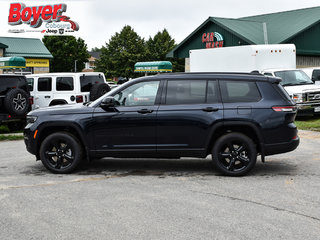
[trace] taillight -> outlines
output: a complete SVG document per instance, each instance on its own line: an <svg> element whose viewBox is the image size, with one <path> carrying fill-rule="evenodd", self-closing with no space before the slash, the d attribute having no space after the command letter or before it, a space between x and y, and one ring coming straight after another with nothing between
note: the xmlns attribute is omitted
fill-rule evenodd
<svg viewBox="0 0 320 240"><path fill-rule="evenodd" d="M295 112L297 111L297 107L295 106L276 106L272 107L273 110L277 112Z"/></svg>
<svg viewBox="0 0 320 240"><path fill-rule="evenodd" d="M76 95L76 102L78 103L82 103L83 101L83 96L82 95L78 95L77 97Z"/></svg>
<svg viewBox="0 0 320 240"><path fill-rule="evenodd" d="M29 100L30 105L33 105L34 103L34 99L32 95L31 97L30 95Z"/></svg>

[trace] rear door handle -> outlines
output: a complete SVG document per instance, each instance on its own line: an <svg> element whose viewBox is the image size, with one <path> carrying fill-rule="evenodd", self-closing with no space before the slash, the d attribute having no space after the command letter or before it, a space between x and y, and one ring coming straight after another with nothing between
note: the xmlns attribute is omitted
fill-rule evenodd
<svg viewBox="0 0 320 240"><path fill-rule="evenodd" d="M45 96L45 98L50 98L50 96Z"/></svg>
<svg viewBox="0 0 320 240"><path fill-rule="evenodd" d="M206 108L201 109L206 112L215 112L219 110L219 108L210 107L206 107Z"/></svg>
<svg viewBox="0 0 320 240"><path fill-rule="evenodd" d="M152 113L153 111L154 110L146 109L140 109L142 110L138 110L137 112L143 114Z"/></svg>

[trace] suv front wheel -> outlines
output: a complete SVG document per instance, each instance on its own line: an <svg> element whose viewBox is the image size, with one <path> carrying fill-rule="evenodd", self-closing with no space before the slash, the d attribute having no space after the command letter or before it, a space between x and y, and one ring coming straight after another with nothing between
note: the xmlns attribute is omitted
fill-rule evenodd
<svg viewBox="0 0 320 240"><path fill-rule="evenodd" d="M212 155L214 164L217 169L226 175L233 176L240 176L244 175L250 171L254 166L256 162L257 154L256 147L254 143L250 138L243 134L239 133L228 133L228 134L221 136L216 142L213 148Z"/></svg>
<svg viewBox="0 0 320 240"><path fill-rule="evenodd" d="M41 145L40 150L40 157L42 162L46 168L50 171L54 173L58 173L62 174L71 172L78 166L82 159L83 154L83 150L81 144L78 139L71 134L66 132L59 132L50 135L45 139Z"/></svg>

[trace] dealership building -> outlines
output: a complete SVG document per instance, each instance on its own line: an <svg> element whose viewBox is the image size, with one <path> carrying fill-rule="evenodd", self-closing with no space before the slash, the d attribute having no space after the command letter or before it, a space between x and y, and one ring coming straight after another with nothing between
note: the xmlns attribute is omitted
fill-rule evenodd
<svg viewBox="0 0 320 240"><path fill-rule="evenodd" d="M53 58L51 54L45 46L40 39L32 38L3 37L0 37L0 73L4 73L21 72L24 74L48 73L50 64L49 60Z"/></svg>
<svg viewBox="0 0 320 240"><path fill-rule="evenodd" d="M296 45L297 67L307 67L320 66L320 7L313 7L304 9L260 15L240 18L235 19L231 18L226 18L210 17L204 22L170 52L166 56L170 57L185 58L185 70L189 72L189 51L195 49L216 48L246 45L267 44L283 44L292 43Z"/></svg>

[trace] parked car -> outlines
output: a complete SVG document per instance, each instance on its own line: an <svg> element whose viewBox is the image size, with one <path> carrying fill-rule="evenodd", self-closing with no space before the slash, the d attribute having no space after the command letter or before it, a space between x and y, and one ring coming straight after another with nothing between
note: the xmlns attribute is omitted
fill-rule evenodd
<svg viewBox="0 0 320 240"><path fill-rule="evenodd" d="M88 102L89 101L93 101L108 92L110 88L106 81L103 73L95 72L87 72L83 73L52 73L28 75L27 79L32 97L33 95L34 102L32 106L32 109L57 105Z"/></svg>
<svg viewBox="0 0 320 240"><path fill-rule="evenodd" d="M57 106L50 109L39 109L28 114L28 123L24 131L24 137L27 150L41 160L45 167L53 173L68 173L73 171L81 161L105 157L130 158L134 157L169 158L192 157L205 158L211 153L215 167L226 175L237 176L246 174L254 167L258 154L264 162L265 156L292 151L299 145L299 139L294 121L296 114L296 106L281 85L280 78L268 77L261 75L247 74L182 73L149 76L136 79L128 82L112 90L104 96L91 103L85 105L63 106Z"/></svg>
<svg viewBox="0 0 320 240"><path fill-rule="evenodd" d="M300 70L304 71L308 76L316 85L320 85L320 67L316 67L318 68L301 68Z"/></svg>
<svg viewBox="0 0 320 240"><path fill-rule="evenodd" d="M25 119L27 112L31 110L30 107L30 94L28 89L28 85L25 77L20 75L0 75L0 123L7 123L10 128L15 128L20 125L24 124L23 119Z"/></svg>
<svg viewBox="0 0 320 240"><path fill-rule="evenodd" d="M271 70L266 70L262 72L264 75L271 76L279 77L282 79L281 84L288 93L289 95L297 105L298 111L298 116L309 115L316 115L320 114L320 86L314 84L304 71L297 69L269 69Z"/></svg>

